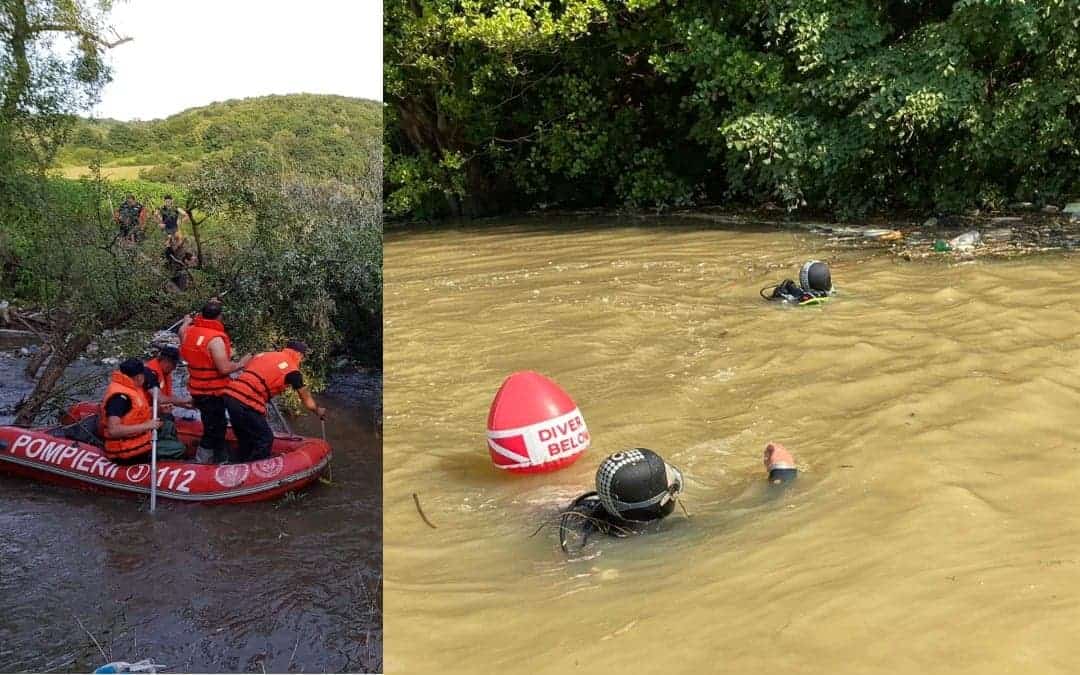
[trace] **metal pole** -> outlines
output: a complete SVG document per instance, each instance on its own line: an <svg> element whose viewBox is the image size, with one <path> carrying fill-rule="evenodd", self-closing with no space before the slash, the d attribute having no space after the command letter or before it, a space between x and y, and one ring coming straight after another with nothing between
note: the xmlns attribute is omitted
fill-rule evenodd
<svg viewBox="0 0 1080 675"><path fill-rule="evenodd" d="M150 494L150 512L154 514L156 506L157 465L156 454L158 431L156 425L152 432L151 469L150 481L151 479ZM159 387L153 388L153 397L152 418L155 423L158 418L158 407Z"/></svg>

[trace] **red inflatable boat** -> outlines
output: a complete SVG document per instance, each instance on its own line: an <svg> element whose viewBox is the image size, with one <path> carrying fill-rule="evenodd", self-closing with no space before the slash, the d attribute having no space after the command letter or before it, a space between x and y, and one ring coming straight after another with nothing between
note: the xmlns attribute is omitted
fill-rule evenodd
<svg viewBox="0 0 1080 675"><path fill-rule="evenodd" d="M157 497L207 503L247 502L268 500L298 489L316 480L329 463L333 452L324 440L275 433L272 457L262 460L238 464L207 465L175 460L158 460L157 465ZM100 448L91 443L71 438L85 436L71 432L75 424L88 420L97 414L97 404L89 402L74 405L63 420L65 426L49 429L27 429L0 425L0 471L54 483L108 492L150 494L150 464L118 465L107 459ZM176 419L177 435L188 448L189 456L193 456L202 431L201 421ZM236 442L230 427L227 441Z"/></svg>

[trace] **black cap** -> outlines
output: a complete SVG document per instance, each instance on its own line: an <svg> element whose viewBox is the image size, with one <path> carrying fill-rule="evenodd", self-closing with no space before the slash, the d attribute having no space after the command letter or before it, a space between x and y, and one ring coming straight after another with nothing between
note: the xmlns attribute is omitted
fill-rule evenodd
<svg viewBox="0 0 1080 675"><path fill-rule="evenodd" d="M300 340L289 340L286 344L286 348L291 349L298 352L302 354L306 354L309 349L306 343Z"/></svg>
<svg viewBox="0 0 1080 675"><path fill-rule="evenodd" d="M119 369L121 373L129 377L135 377L144 372L144 365L141 359L135 358L128 358L120 364Z"/></svg>
<svg viewBox="0 0 1080 675"><path fill-rule="evenodd" d="M162 346L159 351L159 357L162 357L170 359L175 362L179 362L180 355L178 350L176 347L168 346Z"/></svg>

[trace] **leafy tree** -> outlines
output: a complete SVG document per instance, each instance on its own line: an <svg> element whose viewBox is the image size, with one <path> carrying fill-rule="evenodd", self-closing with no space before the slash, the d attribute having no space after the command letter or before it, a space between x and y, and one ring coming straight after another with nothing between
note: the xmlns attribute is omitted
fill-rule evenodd
<svg viewBox="0 0 1080 675"><path fill-rule="evenodd" d="M390 214L422 217L557 204L668 206L702 201L781 202L792 208L807 206L847 216L888 209L954 210L1018 200L1060 200L1080 191L1080 4L1072 0L785 0L714 2L703 0L393 0L385 8L387 205Z"/></svg>

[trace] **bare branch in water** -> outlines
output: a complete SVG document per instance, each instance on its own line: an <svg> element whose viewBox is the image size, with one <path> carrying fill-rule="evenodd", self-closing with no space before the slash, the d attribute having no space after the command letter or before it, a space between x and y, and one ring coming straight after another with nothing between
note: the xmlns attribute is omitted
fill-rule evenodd
<svg viewBox="0 0 1080 675"><path fill-rule="evenodd" d="M437 527L427 518L422 509L420 503L419 498L417 493L413 493L412 496L418 512L423 521L432 529L437 529Z"/></svg>
<svg viewBox="0 0 1080 675"><path fill-rule="evenodd" d="M103 658L107 662L111 661L105 653L97 639L86 628L81 621L77 615L73 615L75 619L78 624L91 639L101 654Z"/></svg>

